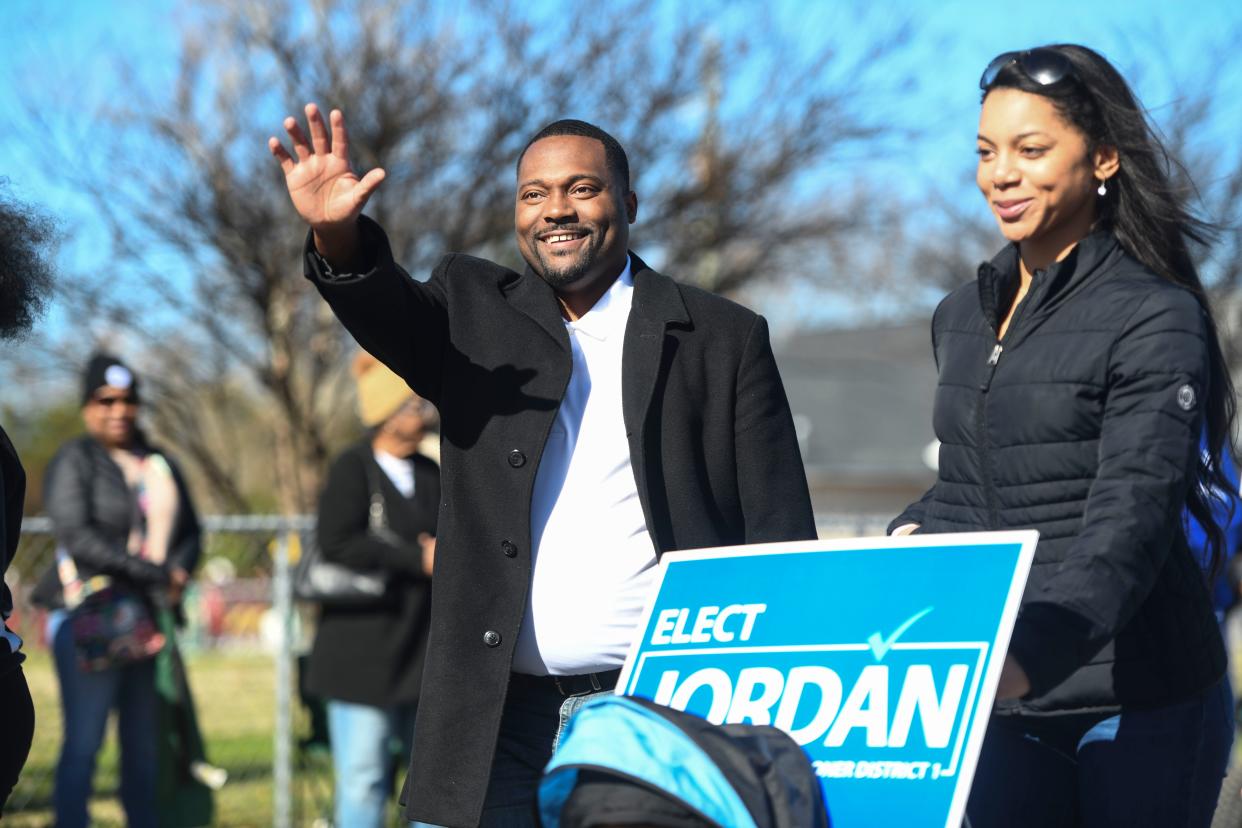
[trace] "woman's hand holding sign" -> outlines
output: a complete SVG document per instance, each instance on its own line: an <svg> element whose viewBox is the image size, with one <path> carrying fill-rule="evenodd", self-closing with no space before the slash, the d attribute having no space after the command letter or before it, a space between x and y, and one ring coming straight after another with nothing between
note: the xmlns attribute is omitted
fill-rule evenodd
<svg viewBox="0 0 1242 828"><path fill-rule="evenodd" d="M1016 699L1024 696L1031 691L1030 681L1024 669L1011 655L1006 655L997 687L996 700Z"/></svg>

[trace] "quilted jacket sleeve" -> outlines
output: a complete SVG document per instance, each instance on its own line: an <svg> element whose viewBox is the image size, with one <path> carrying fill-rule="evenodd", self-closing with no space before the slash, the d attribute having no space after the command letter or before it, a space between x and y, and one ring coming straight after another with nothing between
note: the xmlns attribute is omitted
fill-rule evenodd
<svg viewBox="0 0 1242 828"><path fill-rule="evenodd" d="M1171 287L1151 291L1140 302L1114 342L1108 365L1108 387L1099 442L1097 475L1089 491L1082 527L1054 576L1029 601L1015 627L1009 651L1028 673L1034 695L1050 689L1087 661L1123 628L1151 591L1173 545L1197 459L1203 406L1208 392L1207 322L1197 300L1187 291Z"/></svg>

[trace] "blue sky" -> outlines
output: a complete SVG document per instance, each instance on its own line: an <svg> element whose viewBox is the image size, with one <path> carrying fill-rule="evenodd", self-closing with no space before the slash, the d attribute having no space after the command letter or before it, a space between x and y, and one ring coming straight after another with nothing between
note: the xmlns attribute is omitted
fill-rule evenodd
<svg viewBox="0 0 1242 828"><path fill-rule="evenodd" d="M907 17L916 22L908 45L895 57L894 67L905 67L917 80L899 98L872 103L884 117L918 135L910 141L895 143L867 169L879 192L920 192L930 188L953 194L984 216L983 202L970 190L978 100L977 79L983 65L1001 51L1057 41L1081 42L1103 52L1128 74L1145 104L1158 113L1180 94L1169 78L1213 80L1220 95L1217 116L1205 138L1227 155L1240 152L1236 134L1242 123L1242 61L1234 60L1229 75L1222 75L1213 56L1242 36L1242 3L1214 0L1197 3L1191 13L1176 4L1146 0L1123 2L1048 0L1030 4L953 0L931 3L872 2L866 15L846 3L742 0L729 5L725 16L743 24L760 16L774 20L782 30L810 45L826 31L851 32L850 42L869 43L877 25ZM51 81L57 92L46 111L57 113L49 136L0 131L0 170L15 196L47 206L72 232L60 255L68 269L95 263L104 241L102 225L79 195L59 188L28 160L26 150L32 141L59 139L88 153L95 125L88 116L102 104L129 101L144 86L157 90L170 89L177 70L177 22L194 12L195 5L173 0L144 0L130 3L83 0L5 0L0 5L0 125L18 122L15 91L32 80ZM137 69L139 85L118 83L109 55L120 51ZM441 14L456 15L459 3L445 2ZM54 328L65 323L55 315L46 324ZM547 3L550 13L564 5Z"/></svg>
<svg viewBox="0 0 1242 828"><path fill-rule="evenodd" d="M1214 77L1213 51L1242 37L1242 3L1214 0L1197 3L1189 14L1180 5L1154 0L1044 0L1031 4L953 0L941 2L882 2L867 5L881 13L859 16L844 3L741 0L730 5L729 14L743 21L757 15L772 15L784 30L811 42L825 31L908 17L917 21L912 38L896 61L916 74L916 85L896 101L882 102L894 121L922 131L920 142L889 161L895 174L917 174L948 185L971 164L978 99L976 84L981 67L999 51L1055 41L1076 41L1100 50L1128 73L1145 103L1157 112L1179 92L1166 84L1171 73L1184 77ZM117 85L109 54L120 51L137 67L145 84L167 89L175 78L177 53L176 22L193 12L194 5L176 0L147 0L131 3L78 0L6 0L0 7L0 124L14 121L15 90L33 75L55 79L60 97L54 105L72 107L85 115L101 103L122 99L134 90ZM61 209L73 195L56 192L40 172L25 165L19 137L0 135L0 146L8 160L0 171L18 193ZM1235 61L1231 76L1219 77L1220 89L1233 91L1224 97L1215 127L1235 152L1238 142L1230 137L1242 123L1242 61ZM445 15L452 15L458 3L446 2ZM866 42L870 33L863 27L856 40Z"/></svg>

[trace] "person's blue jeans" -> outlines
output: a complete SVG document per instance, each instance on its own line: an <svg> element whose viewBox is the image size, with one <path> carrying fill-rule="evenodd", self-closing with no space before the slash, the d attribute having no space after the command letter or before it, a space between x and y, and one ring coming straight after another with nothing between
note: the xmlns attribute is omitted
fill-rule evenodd
<svg viewBox="0 0 1242 828"><path fill-rule="evenodd" d="M97 755L102 744L110 711L117 709L120 756L120 797L129 828L153 828L157 824L156 803L158 736L154 659L91 673L78 668L67 612L53 612L48 619L48 631L61 690L63 717L62 746L55 777L54 805L57 828L85 828L89 824L88 807Z"/></svg>
<svg viewBox="0 0 1242 828"><path fill-rule="evenodd" d="M1153 709L1129 710L1108 718L1076 716L1033 717L993 716L988 727L967 810L971 828L1070 826L1084 828L1164 826L1209 827L1232 746L1234 727L1229 688L1223 681L1188 701Z"/></svg>
<svg viewBox="0 0 1242 828"><path fill-rule="evenodd" d="M409 756L417 705L410 704L384 708L329 699L326 704L328 726L335 780L334 787L335 825L339 828L380 828L388 823L386 813L393 790L393 769L398 760ZM423 823L410 823L419 827Z"/></svg>
<svg viewBox="0 0 1242 828"><path fill-rule="evenodd" d="M567 697L554 693L541 692L518 684L511 684L505 705L481 821L480 828L538 828L537 803L538 786L544 769L550 759L569 720L587 701L597 696L612 694L612 690Z"/></svg>

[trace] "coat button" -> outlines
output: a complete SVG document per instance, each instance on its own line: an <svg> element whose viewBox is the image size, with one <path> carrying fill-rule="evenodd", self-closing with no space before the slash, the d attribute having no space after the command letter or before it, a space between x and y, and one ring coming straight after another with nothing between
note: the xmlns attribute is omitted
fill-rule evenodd
<svg viewBox="0 0 1242 828"><path fill-rule="evenodd" d="M516 545L508 539L501 542L501 548L505 556L512 558L516 557L518 550Z"/></svg>
<svg viewBox="0 0 1242 828"><path fill-rule="evenodd" d="M522 451L515 449L508 454L508 462L511 467L516 468L522 467L526 462L526 457Z"/></svg>
<svg viewBox="0 0 1242 828"><path fill-rule="evenodd" d="M495 631L489 630L484 633L483 638L484 643L489 647L497 647L501 642L501 637L499 633Z"/></svg>

